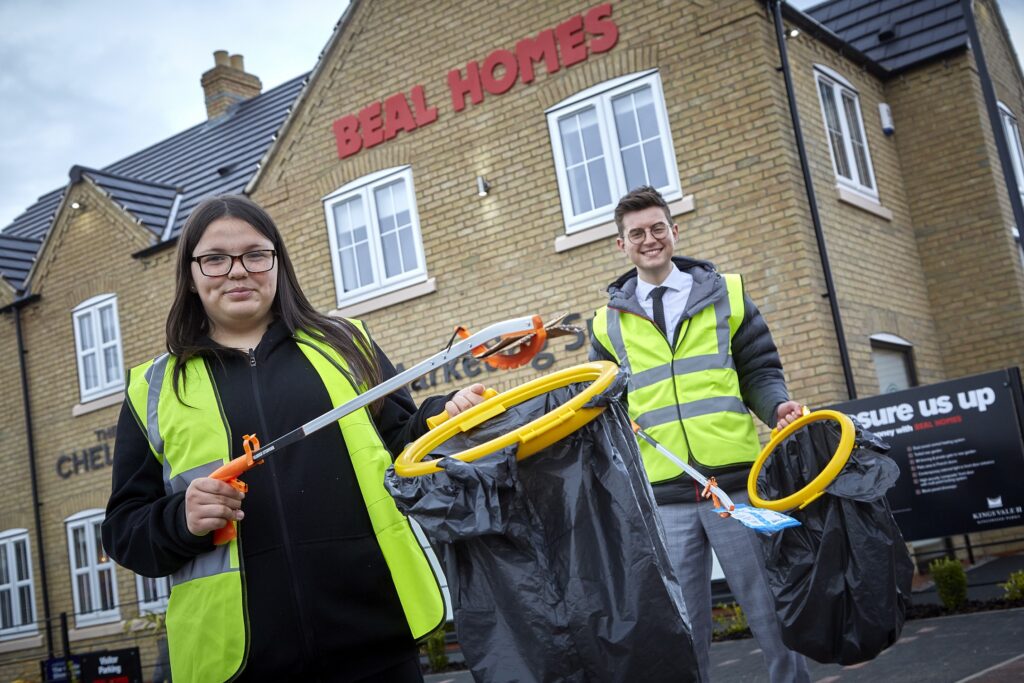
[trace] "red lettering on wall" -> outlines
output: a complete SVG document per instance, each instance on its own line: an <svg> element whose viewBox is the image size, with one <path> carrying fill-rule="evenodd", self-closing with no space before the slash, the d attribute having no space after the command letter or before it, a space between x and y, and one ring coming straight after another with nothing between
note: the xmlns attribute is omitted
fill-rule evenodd
<svg viewBox="0 0 1024 683"><path fill-rule="evenodd" d="M383 122L381 118L382 106L380 102L373 102L360 111L358 116L361 129L364 147L371 148L384 141L384 137Z"/></svg>
<svg viewBox="0 0 1024 683"><path fill-rule="evenodd" d="M466 66L466 78L462 77L461 70L456 68L449 71L447 79L453 107L456 112L461 112L465 107L465 98L468 93L475 105L483 101L483 94L480 79L478 63L471 61Z"/></svg>
<svg viewBox="0 0 1024 683"><path fill-rule="evenodd" d="M604 3L589 10L584 17L584 27L587 33L595 36L588 43L589 48L592 53L602 53L612 49L617 42L619 34L617 26L611 20L612 8L610 3Z"/></svg>
<svg viewBox="0 0 1024 683"><path fill-rule="evenodd" d="M423 126L436 121L438 117L438 111L436 107L428 107L426 101L423 85L418 85L413 87L411 91L414 109L416 125Z"/></svg>
<svg viewBox="0 0 1024 683"><path fill-rule="evenodd" d="M548 74L556 73L560 68L553 30L549 29L538 34L536 38L526 38L519 41L515 47L521 81L525 84L534 81L534 72L533 63L543 59Z"/></svg>
<svg viewBox="0 0 1024 683"><path fill-rule="evenodd" d="M518 77L518 65L515 55L509 50L500 49L494 51L485 59L481 72L481 79L484 87L489 93L497 95L507 92L515 83ZM496 71L501 66L503 75L496 75Z"/></svg>
<svg viewBox="0 0 1024 683"><path fill-rule="evenodd" d="M562 65L568 67L583 61L587 58L588 54L585 42L586 38L583 28L583 18L578 15L569 19L556 27L555 32L560 52Z"/></svg>
<svg viewBox="0 0 1024 683"><path fill-rule="evenodd" d="M359 123L358 119L352 115L348 115L336 120L333 124L333 129L336 140L338 155L341 160L356 153L362 148L362 140L358 133Z"/></svg>
<svg viewBox="0 0 1024 683"><path fill-rule="evenodd" d="M412 131L417 127L404 93L398 93L386 99L384 103L384 140L391 140L401 131Z"/></svg>
<svg viewBox="0 0 1024 683"><path fill-rule="evenodd" d="M612 18L612 4L607 2L591 8L583 14L571 17L554 28L542 30L536 36L520 39L511 50L501 48L493 50L481 63L468 61L463 69L453 68L446 75L453 111L464 112L468 101L475 105L482 103L486 94L500 95L510 91L519 80L524 84L532 83L536 76L535 66L542 61L548 75L586 60L590 54L598 54L609 51L618 43L619 30ZM406 93L397 93L386 98L383 102L377 101L368 104L356 114L349 114L338 119L332 124L339 158L343 159L360 151L393 139L402 132L408 132L438 120L438 109L428 105L423 85L416 85Z"/></svg>

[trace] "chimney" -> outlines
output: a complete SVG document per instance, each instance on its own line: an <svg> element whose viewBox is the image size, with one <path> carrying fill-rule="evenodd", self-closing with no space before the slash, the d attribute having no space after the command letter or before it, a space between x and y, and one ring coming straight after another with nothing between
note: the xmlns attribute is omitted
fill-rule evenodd
<svg viewBox="0 0 1024 683"><path fill-rule="evenodd" d="M219 50L214 52L215 66L203 74L201 78L208 118L213 119L225 113L232 105L260 94L263 85L257 76L245 72L242 55L228 55L227 51Z"/></svg>

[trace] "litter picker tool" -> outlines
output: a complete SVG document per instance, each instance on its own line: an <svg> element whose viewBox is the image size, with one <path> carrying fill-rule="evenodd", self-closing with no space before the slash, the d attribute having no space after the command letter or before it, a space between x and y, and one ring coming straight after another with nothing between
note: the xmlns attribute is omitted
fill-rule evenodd
<svg viewBox="0 0 1024 683"><path fill-rule="evenodd" d="M512 319L493 324L473 335L460 325L444 350L366 391L360 395L262 446L255 435L245 435L243 439L244 454L231 460L212 473L211 477L225 482L242 492L249 490L247 484L238 479L241 475L263 462L266 456L288 446L395 391L435 369L467 353L495 367L512 368L525 364L542 348L548 332L539 316ZM214 531L214 543L220 545L236 538L235 522L230 522L222 528ZM497 338L498 342L489 348L486 343ZM552 325L558 325L561 319L556 319Z"/></svg>
<svg viewBox="0 0 1024 683"><path fill-rule="evenodd" d="M764 534L770 534L787 527L800 525L799 521L780 512L755 507L743 504L735 505L726 492L718 487L714 477L708 478L659 443L646 433L634 422L633 427L636 434L654 448L657 452L671 461L704 487L702 493L704 498L711 498L715 508L723 518L732 517L747 527Z"/></svg>
<svg viewBox="0 0 1024 683"><path fill-rule="evenodd" d="M803 509L823 495L825 490L842 471L846 465L854 448L856 431L852 420L846 415L837 411L829 410L812 411L804 407L802 416L781 430L773 429L768 443L755 461L748 477L748 495L751 502L757 507L782 512L796 508ZM832 419L839 425L840 437L836 450L829 462L814 479L802 489L778 500L765 500L760 497L757 490L757 480L763 466L776 447L797 431L809 424Z"/></svg>

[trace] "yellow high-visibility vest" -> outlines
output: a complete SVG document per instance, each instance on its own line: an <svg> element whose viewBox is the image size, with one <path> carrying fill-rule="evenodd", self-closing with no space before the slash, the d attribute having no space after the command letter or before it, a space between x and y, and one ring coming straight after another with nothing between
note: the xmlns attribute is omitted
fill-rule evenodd
<svg viewBox="0 0 1024 683"><path fill-rule="evenodd" d="M758 454L760 446L755 427L743 400L731 349L731 341L744 316L743 282L738 274L723 274L728 295L683 322L673 349L650 319L605 306L597 311L593 324L594 336L621 367L629 372L628 408L629 416L657 441L686 461L710 468L752 463ZM639 445L648 476L652 484L667 481L682 475L681 469L640 439Z"/></svg>
<svg viewBox="0 0 1024 683"><path fill-rule="evenodd" d="M173 680L189 682L225 681L236 675L244 666L250 644L237 539L196 557L172 575L166 627ZM183 491L194 478L208 476L235 455L241 444L229 443L229 431L218 403L214 385L203 359L193 358L186 364L180 402L172 389L173 357L167 354L131 369L127 397L147 436L151 451L163 467L165 487L170 491ZM406 517L398 510L383 484L385 471L392 461L367 410L363 407L338 421L373 529L394 583L414 640L432 632L445 621L445 606L440 584ZM300 331L295 340L322 379L334 406L357 397L357 391L339 368L349 371L347 363L331 346ZM225 454L211 461L210 453Z"/></svg>

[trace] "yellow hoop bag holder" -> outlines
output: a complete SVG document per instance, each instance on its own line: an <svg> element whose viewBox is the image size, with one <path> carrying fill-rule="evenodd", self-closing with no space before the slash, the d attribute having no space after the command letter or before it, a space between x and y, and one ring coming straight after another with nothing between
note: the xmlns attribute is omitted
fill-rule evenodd
<svg viewBox="0 0 1024 683"><path fill-rule="evenodd" d="M401 510L419 523L438 551L448 579L461 650L476 680L697 681L697 669L679 587L671 571L655 504L625 409L617 400L626 384L613 363L595 362L557 372L491 398L460 415L445 421L406 449L386 478L386 485Z"/></svg>
<svg viewBox="0 0 1024 683"><path fill-rule="evenodd" d="M840 412L818 411L805 415L774 436L755 462L748 480L748 492L753 505L786 511L801 523L769 536L757 534L765 549L768 580L786 646L819 662L849 665L872 659L899 638L909 603L913 567L899 528L894 520L885 495L900 474L897 464L885 455L890 447Z"/></svg>

